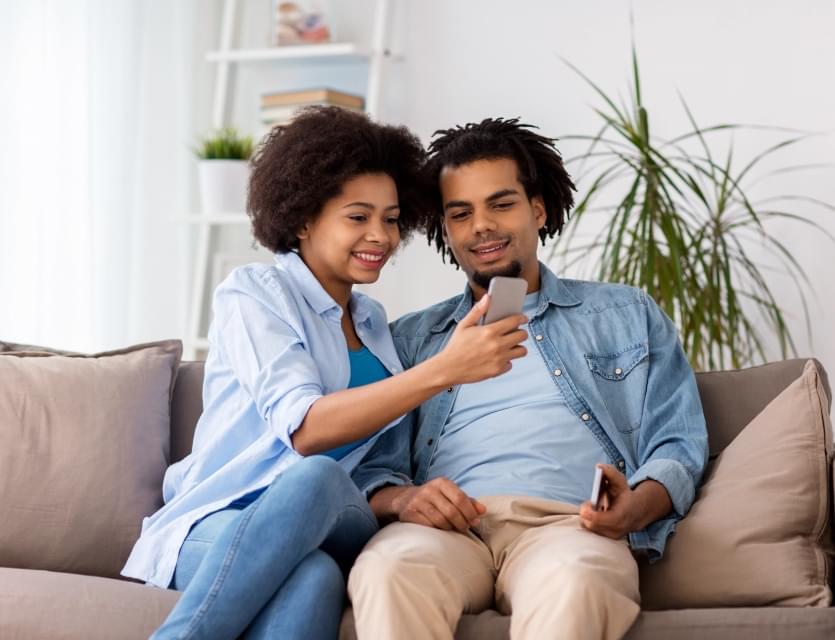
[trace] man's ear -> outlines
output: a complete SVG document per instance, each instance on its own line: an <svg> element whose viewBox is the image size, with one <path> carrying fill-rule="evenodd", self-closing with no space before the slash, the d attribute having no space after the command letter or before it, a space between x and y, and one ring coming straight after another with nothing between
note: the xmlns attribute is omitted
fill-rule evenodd
<svg viewBox="0 0 835 640"><path fill-rule="evenodd" d="M542 229L545 225L547 216L544 201L541 196L534 196L530 201L533 208L538 229Z"/></svg>

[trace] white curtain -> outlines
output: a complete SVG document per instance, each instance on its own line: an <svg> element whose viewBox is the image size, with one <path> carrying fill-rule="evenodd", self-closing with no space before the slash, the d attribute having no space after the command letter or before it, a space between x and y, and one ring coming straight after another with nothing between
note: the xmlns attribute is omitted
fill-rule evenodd
<svg viewBox="0 0 835 640"><path fill-rule="evenodd" d="M170 2L147 0L6 0L0 3L0 339L88 351L183 334L189 255L188 231L175 218L188 210L193 167L189 152L192 135L193 20L197 2Z"/></svg>

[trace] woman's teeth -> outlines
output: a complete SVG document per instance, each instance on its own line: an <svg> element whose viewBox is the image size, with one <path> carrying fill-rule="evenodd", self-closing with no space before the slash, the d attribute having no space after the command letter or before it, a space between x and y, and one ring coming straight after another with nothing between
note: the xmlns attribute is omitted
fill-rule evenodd
<svg viewBox="0 0 835 640"><path fill-rule="evenodd" d="M354 253L357 257L365 261L372 262L378 262L383 259L383 255L378 255L363 253Z"/></svg>

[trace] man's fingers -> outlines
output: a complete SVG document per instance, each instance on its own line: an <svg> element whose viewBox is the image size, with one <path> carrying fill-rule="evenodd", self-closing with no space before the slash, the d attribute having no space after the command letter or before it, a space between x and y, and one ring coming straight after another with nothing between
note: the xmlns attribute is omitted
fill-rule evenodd
<svg viewBox="0 0 835 640"><path fill-rule="evenodd" d="M629 487L624 475L616 468L612 465L606 464L599 464L598 467L602 469L605 478L610 488L615 494Z"/></svg>
<svg viewBox="0 0 835 640"><path fill-rule="evenodd" d="M487 508L484 504L479 501L475 499L471 498L470 500L474 507L481 516L487 512Z"/></svg>
<svg viewBox="0 0 835 640"><path fill-rule="evenodd" d="M440 529L447 530L454 528L454 526L443 513L432 504L430 503L424 503L417 511L431 522L433 527Z"/></svg>
<svg viewBox="0 0 835 640"><path fill-rule="evenodd" d="M467 529L480 515L472 503L471 499L454 483L449 480L438 485L440 490L451 506L455 508L467 524Z"/></svg>
<svg viewBox="0 0 835 640"><path fill-rule="evenodd" d="M438 528L427 518L419 513L415 513L406 521L413 523L418 524L432 528Z"/></svg>

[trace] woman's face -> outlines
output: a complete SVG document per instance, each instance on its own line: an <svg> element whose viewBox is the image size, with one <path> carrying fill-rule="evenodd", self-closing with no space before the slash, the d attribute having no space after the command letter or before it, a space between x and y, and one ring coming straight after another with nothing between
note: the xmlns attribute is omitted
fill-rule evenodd
<svg viewBox="0 0 835 640"><path fill-rule="evenodd" d="M319 215L297 234L300 241L300 255L328 292L336 299L339 293L357 283L373 283L378 279L380 271L400 242L398 193L394 181L386 174L375 173L356 176L345 183L340 194L326 202Z"/></svg>

